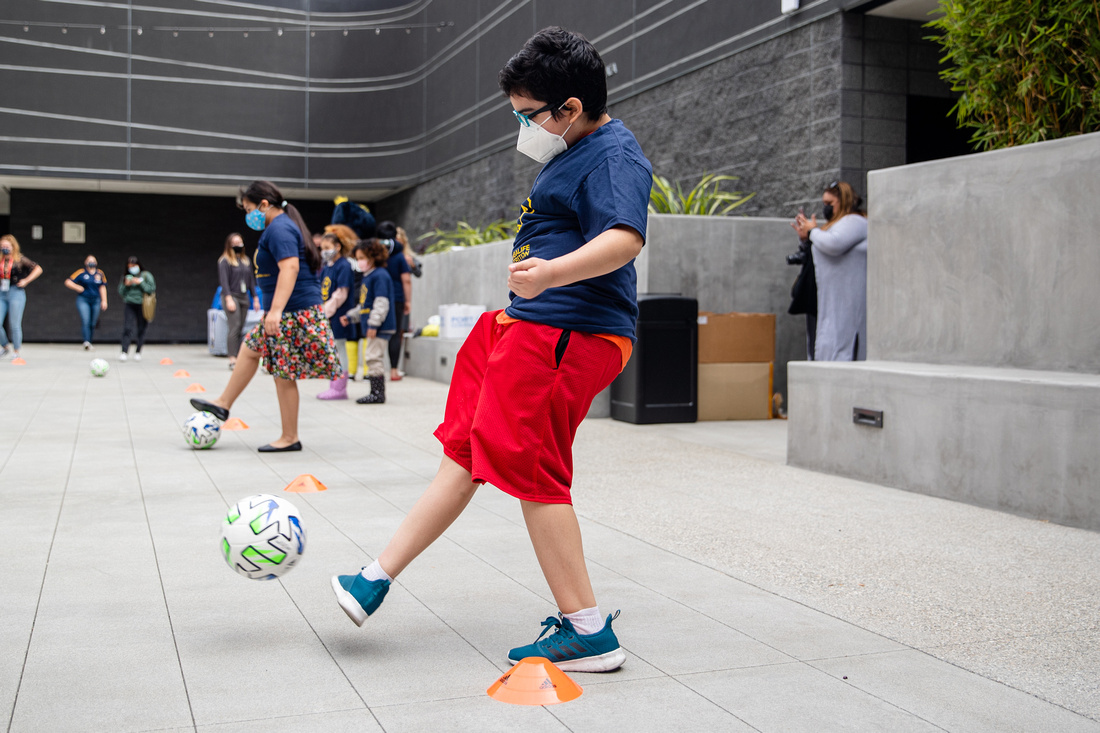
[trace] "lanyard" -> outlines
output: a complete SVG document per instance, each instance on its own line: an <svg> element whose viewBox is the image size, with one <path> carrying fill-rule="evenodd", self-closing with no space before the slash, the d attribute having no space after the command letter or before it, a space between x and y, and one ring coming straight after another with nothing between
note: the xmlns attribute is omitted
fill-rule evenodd
<svg viewBox="0 0 1100 733"><path fill-rule="evenodd" d="M14 257L12 257L6 261L4 270L0 279L9 280L13 269L14 261Z"/></svg>

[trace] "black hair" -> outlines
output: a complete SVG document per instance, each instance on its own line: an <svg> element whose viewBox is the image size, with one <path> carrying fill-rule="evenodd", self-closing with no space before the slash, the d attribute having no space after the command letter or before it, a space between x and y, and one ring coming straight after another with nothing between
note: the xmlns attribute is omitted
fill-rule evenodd
<svg viewBox="0 0 1100 733"><path fill-rule="evenodd" d="M130 265L137 265L142 271L145 268L141 264L140 259L136 256L129 256L127 262L127 270Z"/></svg>
<svg viewBox="0 0 1100 733"><path fill-rule="evenodd" d="M523 48L510 59L498 75L499 86L506 96L518 94L552 105L552 116L555 120L563 113L558 109L569 97L577 97L581 102L588 120L595 121L606 113L607 89L604 63L593 45L581 35L555 26L541 30L526 42Z"/></svg>
<svg viewBox="0 0 1100 733"><path fill-rule="evenodd" d="M396 239L397 231L397 225L391 221L383 221L377 225L376 237L385 243L391 256L400 253L404 251L404 245Z"/></svg>
<svg viewBox="0 0 1100 733"><path fill-rule="evenodd" d="M266 200L270 205L283 209L286 213L297 226L301 233L306 254L306 264L314 272L319 272L323 263L318 247L312 240L312 236L299 211L292 205L287 203L275 185L268 181L257 180L252 182L247 188L241 188L239 194L242 201L247 200L259 206L261 202Z"/></svg>

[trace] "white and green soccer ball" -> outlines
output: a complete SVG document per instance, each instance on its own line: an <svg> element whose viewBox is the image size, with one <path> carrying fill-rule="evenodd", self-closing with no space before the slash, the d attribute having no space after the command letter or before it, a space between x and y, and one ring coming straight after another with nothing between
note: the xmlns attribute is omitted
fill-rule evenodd
<svg viewBox="0 0 1100 733"><path fill-rule="evenodd" d="M227 564L238 573L249 579L266 580L278 578L291 570L299 561L304 551L305 534L298 510L286 499L266 494L261 494L244 498L231 508L222 524L221 549Z"/></svg>
<svg viewBox="0 0 1100 733"><path fill-rule="evenodd" d="M92 359L89 365L90 367L91 374L96 377L103 377L108 373L110 366L106 360L101 358Z"/></svg>
<svg viewBox="0 0 1100 733"><path fill-rule="evenodd" d="M213 446L217 441L220 435L220 421L210 412L202 411L194 414L186 420L183 426L183 431L185 440L189 446L196 450L207 449Z"/></svg>

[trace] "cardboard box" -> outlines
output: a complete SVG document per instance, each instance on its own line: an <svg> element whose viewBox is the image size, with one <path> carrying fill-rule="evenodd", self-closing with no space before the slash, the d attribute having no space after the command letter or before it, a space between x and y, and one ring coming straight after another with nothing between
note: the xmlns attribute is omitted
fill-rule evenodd
<svg viewBox="0 0 1100 733"><path fill-rule="evenodd" d="M775 361L776 314L744 313L717 314L703 311L698 314L698 360L699 364L718 363L766 363Z"/></svg>
<svg viewBox="0 0 1100 733"><path fill-rule="evenodd" d="M757 363L698 364L698 421L729 420L747 420L770 419L772 415L771 400L773 389L773 363Z"/></svg>

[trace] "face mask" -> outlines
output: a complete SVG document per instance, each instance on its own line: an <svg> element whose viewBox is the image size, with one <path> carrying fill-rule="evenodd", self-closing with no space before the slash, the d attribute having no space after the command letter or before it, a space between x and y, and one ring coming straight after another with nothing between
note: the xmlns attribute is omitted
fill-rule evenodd
<svg viewBox="0 0 1100 733"><path fill-rule="evenodd" d="M9 255L13 252L10 248L2 248L4 249L0 249L0 253L1 253L5 256Z"/></svg>
<svg viewBox="0 0 1100 733"><path fill-rule="evenodd" d="M830 204L825 204L823 207L823 216L827 221L832 219L834 212L834 207Z"/></svg>
<svg viewBox="0 0 1100 733"><path fill-rule="evenodd" d="M322 260L327 264L331 264L335 260L336 256L336 250L321 250Z"/></svg>
<svg viewBox="0 0 1100 733"><path fill-rule="evenodd" d="M372 269L371 263L367 260L356 260L358 266L358 270L363 273L365 273Z"/></svg>
<svg viewBox="0 0 1100 733"><path fill-rule="evenodd" d="M232 244L232 249L236 249L239 250L244 248L244 244L242 243L236 243Z"/></svg>
<svg viewBox="0 0 1100 733"><path fill-rule="evenodd" d="M549 132L536 123L525 126L521 125L517 146L517 150L538 162L545 164L567 149L567 144L563 135L568 132L572 125L560 136Z"/></svg>
<svg viewBox="0 0 1100 733"><path fill-rule="evenodd" d="M247 213L245 218L246 224L250 229L257 231L263 231L266 225L265 215L258 207Z"/></svg>
<svg viewBox="0 0 1100 733"><path fill-rule="evenodd" d="M138 275L140 272L140 268L136 266L133 266L128 268L129 273L133 275Z"/></svg>
<svg viewBox="0 0 1100 733"><path fill-rule="evenodd" d="M87 270L94 271L97 267L97 263L93 262L91 263L86 263L85 266Z"/></svg>

